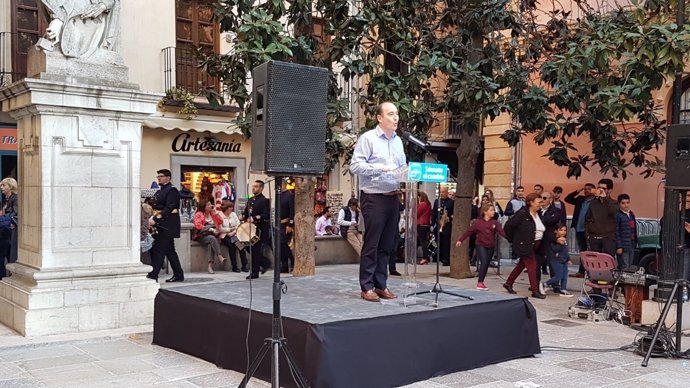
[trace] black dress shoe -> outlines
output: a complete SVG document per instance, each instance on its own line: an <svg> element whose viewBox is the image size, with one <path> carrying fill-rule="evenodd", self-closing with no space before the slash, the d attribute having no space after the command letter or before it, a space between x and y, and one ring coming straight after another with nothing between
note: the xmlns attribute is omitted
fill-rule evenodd
<svg viewBox="0 0 690 388"><path fill-rule="evenodd" d="M257 274L255 275L249 275L245 278L248 280L253 279L258 279L259 277L259 275Z"/></svg>
<svg viewBox="0 0 690 388"><path fill-rule="evenodd" d="M243 272L249 272L249 269L245 266L246 267L242 267L241 270Z"/></svg>
<svg viewBox="0 0 690 388"><path fill-rule="evenodd" d="M238 268L234 268L233 267L232 272L239 273L240 271L240 269Z"/></svg>
<svg viewBox="0 0 690 388"><path fill-rule="evenodd" d="M390 270L389 273L390 275L395 276L402 276L401 273L396 270Z"/></svg>
<svg viewBox="0 0 690 388"><path fill-rule="evenodd" d="M503 286L510 294L516 294L516 293L513 288L513 286L506 283L504 283Z"/></svg>
<svg viewBox="0 0 690 388"><path fill-rule="evenodd" d="M270 268L268 267L260 267L260 272L261 274L265 274Z"/></svg>
<svg viewBox="0 0 690 388"><path fill-rule="evenodd" d="M535 298L541 299L545 299L546 297L547 296L539 292L532 292L531 296Z"/></svg>
<svg viewBox="0 0 690 388"><path fill-rule="evenodd" d="M175 275L172 276L172 277L166 280L166 282L182 282L184 281L184 277L179 277Z"/></svg>
<svg viewBox="0 0 690 388"><path fill-rule="evenodd" d="M147 274L146 277L146 278L154 280L157 282L158 282L158 280L157 276L155 276L151 274Z"/></svg>

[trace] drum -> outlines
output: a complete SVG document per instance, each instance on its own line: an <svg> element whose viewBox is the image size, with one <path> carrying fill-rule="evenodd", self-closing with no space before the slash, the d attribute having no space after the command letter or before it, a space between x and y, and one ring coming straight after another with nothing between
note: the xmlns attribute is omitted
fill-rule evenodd
<svg viewBox="0 0 690 388"><path fill-rule="evenodd" d="M239 241L243 243L248 243L252 245L259 241L259 236L260 232L254 223L245 222L239 225L236 235Z"/></svg>

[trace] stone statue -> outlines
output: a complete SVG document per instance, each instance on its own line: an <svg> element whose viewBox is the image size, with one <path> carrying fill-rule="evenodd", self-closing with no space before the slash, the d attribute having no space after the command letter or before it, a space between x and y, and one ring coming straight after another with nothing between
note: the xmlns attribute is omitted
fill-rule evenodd
<svg viewBox="0 0 690 388"><path fill-rule="evenodd" d="M47 51L54 51L57 45L64 56L70 58L79 58L87 60L104 51L117 51L117 42L119 27L119 16L120 0L41 0L47 9L52 19L46 32L46 38L39 41L38 46Z"/></svg>

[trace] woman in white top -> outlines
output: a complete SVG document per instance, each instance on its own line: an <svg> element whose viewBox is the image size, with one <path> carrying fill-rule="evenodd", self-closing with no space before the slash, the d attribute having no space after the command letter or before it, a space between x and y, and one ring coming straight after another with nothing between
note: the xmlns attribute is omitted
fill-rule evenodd
<svg viewBox="0 0 690 388"><path fill-rule="evenodd" d="M220 228L220 233L219 237L220 241L228 247L232 268L232 272L248 272L248 263L246 253L244 248L239 248L237 244L241 244L236 236L238 225L239 227L240 222L238 217L234 211L234 204L231 202L225 202L221 207L221 216L223 220L222 224ZM238 268L236 252L239 252L242 268Z"/></svg>
<svg viewBox="0 0 690 388"><path fill-rule="evenodd" d="M536 193L530 193L526 198L526 206L517 211L514 216L507 221L504 227L508 239L512 244L513 254L520 258L516 266L507 279L503 286L509 293L515 294L513 285L518 276L522 273L523 269L527 269L532 297L544 299L545 295L539 291L537 276L537 265L535 252L538 251L545 231L545 227L541 220L538 212L542 202L541 196Z"/></svg>

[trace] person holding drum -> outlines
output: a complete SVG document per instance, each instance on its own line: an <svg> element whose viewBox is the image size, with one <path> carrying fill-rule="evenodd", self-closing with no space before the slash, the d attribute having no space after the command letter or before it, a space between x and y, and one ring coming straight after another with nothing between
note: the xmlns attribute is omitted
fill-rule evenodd
<svg viewBox="0 0 690 388"><path fill-rule="evenodd" d="M229 201L223 201L221 208L221 216L223 220L219 237L220 241L228 247L233 272L249 272L247 258L244 245L242 244L237 236L237 230L240 223L239 219L234 210L234 203ZM238 267L236 254L237 250L239 252L242 268Z"/></svg>
<svg viewBox="0 0 690 388"><path fill-rule="evenodd" d="M252 188L253 197L248 200L243 213L243 222L255 224L258 234L258 240L251 250L252 261L251 266L251 272L247 279L257 279L259 276L259 272L264 273L270 268L271 264L268 258L263 255L263 249L268 248L270 228L270 201L263 195L264 181L258 180L253 183Z"/></svg>

